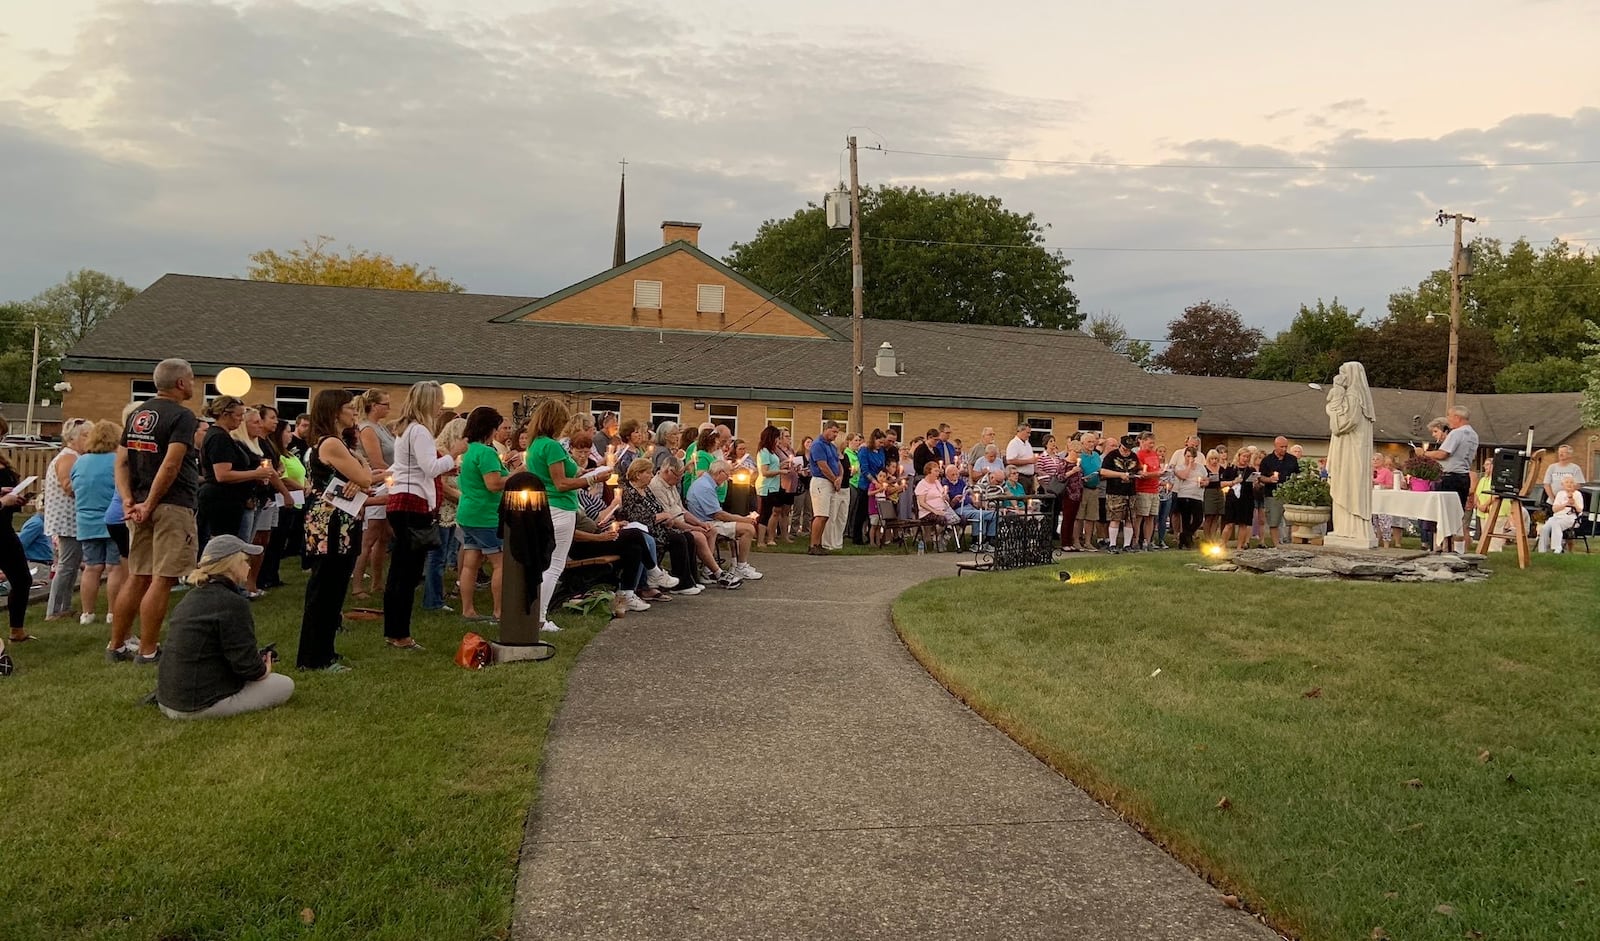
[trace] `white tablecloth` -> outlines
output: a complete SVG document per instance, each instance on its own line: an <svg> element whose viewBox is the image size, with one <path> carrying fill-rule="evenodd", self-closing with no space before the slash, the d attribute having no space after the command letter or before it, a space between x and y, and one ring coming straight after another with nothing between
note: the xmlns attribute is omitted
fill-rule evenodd
<svg viewBox="0 0 1600 941"><path fill-rule="evenodd" d="M1372 514L1428 520L1437 523L1436 543L1462 534L1463 510L1462 504L1457 494L1446 491L1417 492L1406 490L1400 491L1376 488L1373 492Z"/></svg>

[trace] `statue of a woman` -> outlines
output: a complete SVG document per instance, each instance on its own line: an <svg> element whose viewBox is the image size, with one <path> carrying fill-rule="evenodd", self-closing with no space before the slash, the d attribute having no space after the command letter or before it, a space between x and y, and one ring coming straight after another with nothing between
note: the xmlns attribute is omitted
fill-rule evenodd
<svg viewBox="0 0 1600 941"><path fill-rule="evenodd" d="M1325 409L1329 417L1331 435L1328 458L1329 481L1333 504L1331 528L1324 545L1369 549L1375 544L1371 522L1372 488L1371 464L1373 449L1374 406L1364 369L1360 362L1346 362L1341 368L1328 393Z"/></svg>

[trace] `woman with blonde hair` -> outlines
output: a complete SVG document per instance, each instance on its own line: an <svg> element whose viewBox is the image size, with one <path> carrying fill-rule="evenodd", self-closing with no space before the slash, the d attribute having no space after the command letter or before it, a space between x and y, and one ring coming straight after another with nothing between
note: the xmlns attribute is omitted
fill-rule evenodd
<svg viewBox="0 0 1600 941"><path fill-rule="evenodd" d="M441 454L434 441L434 429L443 406L443 388L435 381L421 381L410 387L393 430L395 435L386 516L395 537L394 551L384 591L384 634L389 646L404 649L420 649L410 630L416 588L422 580L427 553L438 546L436 523L440 496L439 478L456 467L456 459L465 448L465 441L458 442L452 453Z"/></svg>
<svg viewBox="0 0 1600 941"><path fill-rule="evenodd" d="M578 463L557 438L567 428L593 429L592 418L585 413L575 418L562 401L553 397L542 400L535 408L529 422L531 441L526 452L525 469L544 484L554 532L554 546L552 556L543 576L539 601L539 616L542 631L554 632L561 628L548 619L550 603L571 549L579 506L576 492L609 474L609 468L602 467L585 476L580 476Z"/></svg>
<svg viewBox="0 0 1600 941"><path fill-rule="evenodd" d="M390 394L383 389L371 388L356 399L356 405L362 416L355 429L358 448L370 467L374 481L383 481L394 458L395 438L386 421L391 411ZM366 601L370 596L363 583L369 575L374 587L385 583L385 567L389 543L393 534L387 519L386 504L379 503L367 506L363 514L364 526L360 551L352 578L351 592L355 598Z"/></svg>
<svg viewBox="0 0 1600 941"><path fill-rule="evenodd" d="M125 572L119 548L113 541L106 522L106 512L113 502L118 502L115 484L115 450L120 441L121 427L112 422L103 420L94 423L85 438L85 452L74 464L70 475L76 502L76 520L77 536L84 563L84 572L80 588L81 609L80 624L94 623L102 577L110 567L107 589L108 601L114 600L122 585Z"/></svg>
<svg viewBox="0 0 1600 941"><path fill-rule="evenodd" d="M68 615L72 606L72 595L77 583L82 556L76 533L75 497L70 480L71 469L83 452L84 442L92 423L82 419L70 419L63 425L62 448L51 460L43 478L43 511L46 536L50 537L54 545L55 572L50 585L45 621L53 621Z"/></svg>
<svg viewBox="0 0 1600 941"><path fill-rule="evenodd" d="M232 534L246 540L253 536L254 517L248 508L257 488L272 475L271 469L261 469L260 460L234 433L243 429L246 408L239 398L224 395L216 397L206 407L207 414L213 421L212 427L206 431L200 447L201 482L197 497L196 519L198 544L204 546L213 535Z"/></svg>
<svg viewBox="0 0 1600 941"><path fill-rule="evenodd" d="M1252 463L1254 453L1252 448L1242 448L1237 451L1233 464L1221 469L1218 476L1224 491L1224 502L1222 544L1227 545L1231 538L1237 536L1237 548L1242 551L1247 547L1256 510L1253 481L1255 474Z"/></svg>
<svg viewBox="0 0 1600 941"><path fill-rule="evenodd" d="M459 467L454 467L438 478L441 496L437 524L439 547L429 550L425 565L423 610L447 612L452 611L446 602L444 574L446 567L456 567L459 543L457 536L457 515L461 492L459 484ZM444 454L464 453L468 446L465 435L468 419L464 417L455 417L445 423L435 438L435 449Z"/></svg>
<svg viewBox="0 0 1600 941"><path fill-rule="evenodd" d="M226 717L275 707L289 700L294 690L293 679L273 672L275 652L258 650L250 604L239 593L248 575L250 558L261 555L262 548L225 533L213 538L202 551L197 568L187 579L193 587L171 612L166 632L164 655L158 665L156 698L163 714L174 720Z"/></svg>
<svg viewBox="0 0 1600 941"><path fill-rule="evenodd" d="M287 501L290 492L281 477L281 461L276 450L267 438L264 414L260 407L245 407L243 421L229 433L263 471L271 470L271 476L264 479L254 490L252 504L247 510L241 538L266 549L278 519L277 497L282 496ZM250 572L246 587L246 597L254 601L264 595L257 584L265 555L250 555Z"/></svg>

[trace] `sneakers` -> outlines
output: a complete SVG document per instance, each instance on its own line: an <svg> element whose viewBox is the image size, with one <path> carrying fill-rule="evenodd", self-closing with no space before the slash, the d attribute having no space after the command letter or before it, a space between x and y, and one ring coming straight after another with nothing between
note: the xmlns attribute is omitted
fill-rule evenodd
<svg viewBox="0 0 1600 941"><path fill-rule="evenodd" d="M763 577L762 573L756 570L747 562L741 562L734 565L734 570L737 577L744 580L758 580Z"/></svg>
<svg viewBox="0 0 1600 941"><path fill-rule="evenodd" d="M137 665L153 665L160 661L162 654L162 648L158 645L154 653L147 655L136 653L133 656L133 662Z"/></svg>
<svg viewBox="0 0 1600 941"><path fill-rule="evenodd" d="M80 625L88 625L96 623L96 615L90 612L80 614L79 621Z"/></svg>
<svg viewBox="0 0 1600 941"><path fill-rule="evenodd" d="M647 581L648 587L662 589L670 589L675 587L680 583L678 578L674 577L658 566L647 573Z"/></svg>
<svg viewBox="0 0 1600 941"><path fill-rule="evenodd" d="M704 590L702 585L695 584L688 587L681 587L673 589L673 594L684 596L692 596L700 594Z"/></svg>
<svg viewBox="0 0 1600 941"><path fill-rule="evenodd" d="M617 599L620 605L624 610L632 612L641 612L650 610L651 605L642 599L633 591L618 592Z"/></svg>
<svg viewBox="0 0 1600 941"><path fill-rule="evenodd" d="M113 663L126 662L132 660L137 654L137 648L132 652L128 651L125 644L122 648L111 648L109 647L105 649L105 658L108 663Z"/></svg>
<svg viewBox="0 0 1600 941"><path fill-rule="evenodd" d="M562 630L558 625L553 622L547 620L541 625L540 630L541 632L552 633L556 633Z"/></svg>
<svg viewBox="0 0 1600 941"><path fill-rule="evenodd" d="M327 674L342 674L352 672L353 668L339 661L335 661L327 666L315 671Z"/></svg>
<svg viewBox="0 0 1600 941"><path fill-rule="evenodd" d="M742 579L730 570L724 570L716 576L716 583L722 588L731 590L739 588L742 584Z"/></svg>

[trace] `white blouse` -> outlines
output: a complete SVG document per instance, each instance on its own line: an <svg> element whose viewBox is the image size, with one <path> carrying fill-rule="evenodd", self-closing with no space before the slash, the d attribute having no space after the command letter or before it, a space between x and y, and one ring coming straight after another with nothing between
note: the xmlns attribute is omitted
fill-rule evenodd
<svg viewBox="0 0 1600 941"><path fill-rule="evenodd" d="M392 463L387 471L390 479L389 494L404 493L424 498L430 510L437 509L437 489L433 483L436 478L455 468L455 459L447 454L440 457L433 437L424 425L413 423L395 439Z"/></svg>

